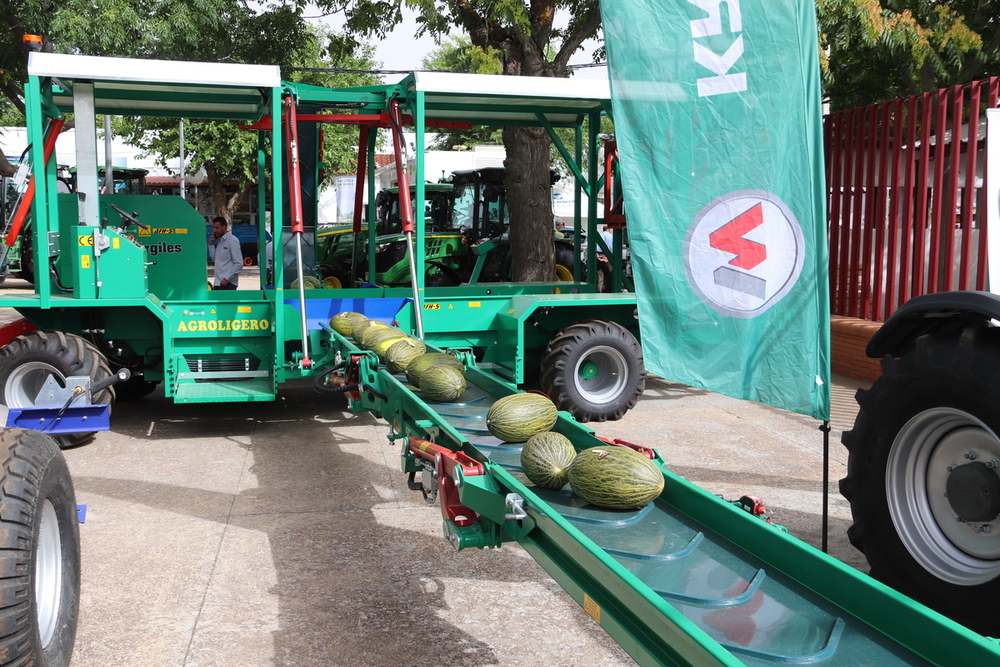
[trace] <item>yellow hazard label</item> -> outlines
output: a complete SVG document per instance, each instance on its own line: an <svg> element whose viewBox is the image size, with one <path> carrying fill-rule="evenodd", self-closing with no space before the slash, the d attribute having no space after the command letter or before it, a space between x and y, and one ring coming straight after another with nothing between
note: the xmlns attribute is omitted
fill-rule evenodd
<svg viewBox="0 0 1000 667"><path fill-rule="evenodd" d="M237 310L237 312L242 313L248 313L252 312L252 307L250 306L239 306Z"/></svg>
<svg viewBox="0 0 1000 667"><path fill-rule="evenodd" d="M94 240L92 235L82 235L78 237L78 241L80 246L87 246L92 247L94 244Z"/></svg>
<svg viewBox="0 0 1000 667"><path fill-rule="evenodd" d="M424 305L424 309L427 310L437 310L441 309L441 304L437 303L425 303Z"/></svg>
<svg viewBox="0 0 1000 667"><path fill-rule="evenodd" d="M583 605L584 611L594 619L598 623L600 623L601 607L585 592Z"/></svg>
<svg viewBox="0 0 1000 667"><path fill-rule="evenodd" d="M89 269L91 264L90 260L90 256L85 254L86 255L81 255L81 268L85 269Z"/></svg>
<svg viewBox="0 0 1000 667"><path fill-rule="evenodd" d="M477 301L473 301L468 303L468 307L473 308L477 308L481 307L481 302Z"/></svg>
<svg viewBox="0 0 1000 667"><path fill-rule="evenodd" d="M120 249L120 239L116 237L112 239L112 245L113 249Z"/></svg>
<svg viewBox="0 0 1000 667"><path fill-rule="evenodd" d="M516 311L514 310L516 309L512 308L508 310L508 314L511 314Z"/></svg>
<svg viewBox="0 0 1000 667"><path fill-rule="evenodd" d="M148 228L140 228L139 231L139 236L143 237L147 237L152 235L152 229L147 227Z"/></svg>
<svg viewBox="0 0 1000 667"><path fill-rule="evenodd" d="M215 309L211 309L210 312L210 314L217 314L217 311Z"/></svg>
<svg viewBox="0 0 1000 667"><path fill-rule="evenodd" d="M174 229L174 234L186 234L188 233L188 229L184 228L178 228Z"/></svg>

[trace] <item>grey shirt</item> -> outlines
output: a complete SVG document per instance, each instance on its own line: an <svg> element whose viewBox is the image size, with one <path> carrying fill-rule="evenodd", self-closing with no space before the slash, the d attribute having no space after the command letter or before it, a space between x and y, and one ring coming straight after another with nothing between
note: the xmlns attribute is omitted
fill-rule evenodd
<svg viewBox="0 0 1000 667"><path fill-rule="evenodd" d="M238 279L239 273L243 267L243 256L239 240L233 235L231 231L227 231L224 235L211 244L209 248L211 257L215 264L215 275L213 285L220 286L222 279L226 279L229 284L238 285Z"/></svg>

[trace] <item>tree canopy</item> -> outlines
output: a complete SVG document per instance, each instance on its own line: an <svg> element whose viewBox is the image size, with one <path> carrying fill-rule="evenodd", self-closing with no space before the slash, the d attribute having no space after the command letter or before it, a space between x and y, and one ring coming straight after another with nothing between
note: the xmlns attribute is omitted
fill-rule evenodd
<svg viewBox="0 0 1000 667"><path fill-rule="evenodd" d="M932 3L922 0L817 0L817 12L823 56L825 91L834 109L844 109L965 83L1000 73L1000 23L996 19L1000 11L1000 3L993 0L950 0Z"/></svg>

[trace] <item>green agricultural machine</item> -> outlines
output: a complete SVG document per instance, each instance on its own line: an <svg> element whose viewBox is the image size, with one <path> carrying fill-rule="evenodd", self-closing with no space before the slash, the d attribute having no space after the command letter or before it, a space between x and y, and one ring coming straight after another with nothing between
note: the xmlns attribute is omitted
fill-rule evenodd
<svg viewBox="0 0 1000 667"><path fill-rule="evenodd" d="M456 549L497 547L516 540L642 665L833 665L996 664L999 647L795 539L766 521L757 502L726 502L673 474L654 450L633 443L601 441L583 422L619 418L634 405L646 382L633 293L598 293L594 280L430 286L424 272L428 233L420 212L427 198L421 157L430 127L503 123L544 127L570 162L579 188L589 194L588 237L597 238L597 190L607 183L594 160L583 166L580 155L598 155L600 116L610 108L607 84L560 79L415 73L395 84L334 90L283 82L275 67L98 58L33 52L25 98L34 177L32 214L36 279L33 293L2 296L0 306L16 308L26 319L8 328L0 356L0 399L11 410L44 410L40 427L75 445L94 436L76 409L144 395L158 382L174 402L272 402L286 381L311 378L319 390L346 396L352 412L371 412L387 421L411 487L440 506L445 536ZM234 120L259 137L259 202L271 201L274 224L273 270L258 288L208 292L204 220L181 198L99 192L95 116L103 113ZM0 488L4 528L0 555L10 602L0 609L0 664L67 665L71 654L79 593L79 551L72 489L65 463L50 440L16 429L0 437L4 483ZM411 278L408 287L307 289L304 277L315 270L319 127L328 122L359 127L358 188L353 233L361 233L363 187L374 207L375 131L388 129L399 157L402 126L412 125L416 134L415 204L399 199ZM497 400L539 384L561 409L553 429L569 438L576 448L627 447L650 459L663 474L665 487L656 500L637 510L600 510L565 490L549 491L528 484L520 471L520 445L502 443L486 429L486 413ZM458 402L436 402L329 325L333 314L353 310L398 327L462 361L469 387ZM74 113L77 133L77 192L58 193L55 166L46 157L66 113ZM368 273L376 275L376 235L366 236ZM577 150L567 150L554 130L575 129ZM400 167L398 182L411 182Z"/></svg>

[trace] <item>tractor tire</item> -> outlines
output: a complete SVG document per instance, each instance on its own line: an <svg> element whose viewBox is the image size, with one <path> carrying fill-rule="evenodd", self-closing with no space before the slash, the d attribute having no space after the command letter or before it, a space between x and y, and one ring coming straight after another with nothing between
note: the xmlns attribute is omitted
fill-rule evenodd
<svg viewBox="0 0 1000 667"><path fill-rule="evenodd" d="M569 411L579 422L617 420L633 407L644 390L646 374L640 344L629 331L617 323L601 320L585 320L566 327L551 340L541 362L541 382L543 389L561 410Z"/></svg>
<svg viewBox="0 0 1000 667"><path fill-rule="evenodd" d="M93 382L112 376L112 372L106 358L96 347L81 337L59 331L33 331L20 336L0 350L0 403L10 408L28 408L33 406L35 398L49 376L54 375L61 381L70 376L89 376ZM97 436L94 432L60 434L53 436L62 448L87 444ZM115 399L115 391L112 385L92 396L94 404L112 404Z"/></svg>
<svg viewBox="0 0 1000 667"><path fill-rule="evenodd" d="M851 505L854 523L847 533L853 545L867 556L872 576L978 632L995 636L1000 635L1000 516L1000 411L1000 339L994 332L967 327L960 335L941 338L921 337L913 350L896 359L885 357L882 376L869 391L858 391L860 410L853 429L841 438L849 453L847 476L840 481L840 491Z"/></svg>
<svg viewBox="0 0 1000 667"><path fill-rule="evenodd" d="M75 496L67 464L54 440L43 433L20 429L1 429L0 434L0 508L0 564L0 666L66 667L70 663L77 627L80 592L80 556L79 533Z"/></svg>

